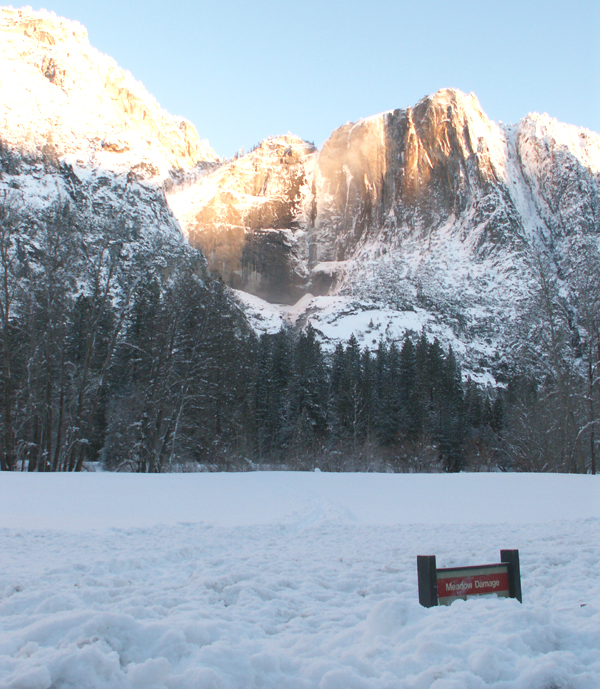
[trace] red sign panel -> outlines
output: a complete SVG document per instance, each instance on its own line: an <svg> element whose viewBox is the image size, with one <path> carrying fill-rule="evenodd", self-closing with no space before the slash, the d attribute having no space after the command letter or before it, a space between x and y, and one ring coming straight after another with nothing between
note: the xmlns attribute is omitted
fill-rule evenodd
<svg viewBox="0 0 600 689"><path fill-rule="evenodd" d="M508 568L506 564L499 564L480 567L472 567L457 569L437 570L437 586L438 600L440 604L448 604L459 598L463 599L472 596L494 593L501 597L509 597L509 583Z"/></svg>

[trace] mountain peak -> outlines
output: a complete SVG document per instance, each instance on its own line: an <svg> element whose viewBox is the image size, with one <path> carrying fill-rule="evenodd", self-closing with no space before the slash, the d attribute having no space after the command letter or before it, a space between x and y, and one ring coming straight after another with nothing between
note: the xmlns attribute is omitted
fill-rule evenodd
<svg viewBox="0 0 600 689"><path fill-rule="evenodd" d="M452 103L473 104L477 107L480 108L479 102L477 96L471 91L468 95L459 89L449 87L445 87L431 94L426 95L417 103L415 107L426 101L439 104Z"/></svg>
<svg viewBox="0 0 600 689"><path fill-rule="evenodd" d="M411 108L392 110L338 127L319 150L293 156L304 145L301 140L273 137L245 157L213 172L169 200L191 243L202 249L211 268L220 273L228 284L269 301L290 304L304 294L296 309L298 323L311 322L325 339L337 321L360 322L359 312L377 308L392 311L385 333L400 332L394 323L416 322L433 330L439 326L439 337L473 359L484 358L511 319L493 316L516 310L527 279L527 250L542 243L556 247L571 233L597 234L599 211L598 167L600 163L600 136L540 115L529 115L516 126L500 126L487 118L476 96L448 87L422 99Z"/></svg>
<svg viewBox="0 0 600 689"><path fill-rule="evenodd" d="M151 164L163 179L171 168L190 168L201 162L216 162L220 159L199 136L191 123L166 113L140 83L108 57L90 46L85 29L80 25L45 11L5 8L0 11L0 128L4 142L24 150L34 151L50 145L59 159L72 155L76 159L93 159L104 168L122 172L142 163Z"/></svg>
<svg viewBox="0 0 600 689"><path fill-rule="evenodd" d="M16 9L11 7L1 7L0 12L0 30L31 38L45 45L53 46L59 43L75 42L82 44L89 44L87 30L79 22L59 17L55 13L44 10L35 11L30 7Z"/></svg>

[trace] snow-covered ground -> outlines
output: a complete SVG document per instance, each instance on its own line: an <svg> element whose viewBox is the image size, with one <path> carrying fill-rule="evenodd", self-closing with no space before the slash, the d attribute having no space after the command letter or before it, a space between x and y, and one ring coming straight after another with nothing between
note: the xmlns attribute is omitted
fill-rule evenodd
<svg viewBox="0 0 600 689"><path fill-rule="evenodd" d="M600 476L508 474L402 475L261 472L240 474L124 475L112 474L58 475L0 474L0 687L27 689L107 688L174 689L310 689L424 688L447 689L598 689L600 680ZM440 567L498 561L500 548L520 549L524 603L490 596L425 610L417 602L416 555L435 554Z"/></svg>

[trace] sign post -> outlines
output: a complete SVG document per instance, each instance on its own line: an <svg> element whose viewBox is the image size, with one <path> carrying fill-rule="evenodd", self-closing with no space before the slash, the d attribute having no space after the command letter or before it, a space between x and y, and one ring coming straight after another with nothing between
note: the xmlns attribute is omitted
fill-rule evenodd
<svg viewBox="0 0 600 689"><path fill-rule="evenodd" d="M419 591L419 603L425 607L431 607L441 604L448 605L459 598L464 600L469 597L494 593L501 597L512 597L522 602L519 556L518 550L501 550L501 563L474 566L437 569L435 556L417 556Z"/></svg>
<svg viewBox="0 0 600 689"><path fill-rule="evenodd" d="M419 590L419 601L422 606L427 607L432 607L438 605L437 581L436 574L436 556L417 556Z"/></svg>
<svg viewBox="0 0 600 689"><path fill-rule="evenodd" d="M519 554L519 550L501 550L501 562L509 564L509 595L511 598L515 598L522 603L522 595Z"/></svg>

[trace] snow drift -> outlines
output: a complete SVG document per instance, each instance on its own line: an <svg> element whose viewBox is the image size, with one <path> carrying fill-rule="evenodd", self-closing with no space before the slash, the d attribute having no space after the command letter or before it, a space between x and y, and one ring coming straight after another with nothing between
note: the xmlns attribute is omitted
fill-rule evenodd
<svg viewBox="0 0 600 689"><path fill-rule="evenodd" d="M600 588L596 574L600 565L600 485L598 477L524 474L424 475L327 474L318 472L178 475L0 475L0 549L3 565L0 575L0 686L8 689L93 688L190 689L194 688L361 689L397 688L594 689L600 684ZM436 554L440 567L497 561L500 548L520 548L524 602L488 597L455 602L452 606L426 609L417 605L416 554Z"/></svg>

